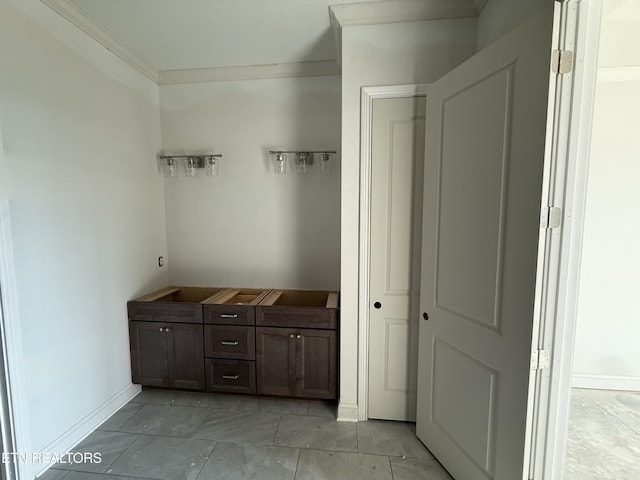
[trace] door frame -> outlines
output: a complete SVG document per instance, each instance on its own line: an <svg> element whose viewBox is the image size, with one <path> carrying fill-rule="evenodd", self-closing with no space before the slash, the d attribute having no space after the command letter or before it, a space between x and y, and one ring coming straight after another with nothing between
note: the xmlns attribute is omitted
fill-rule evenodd
<svg viewBox="0 0 640 480"><path fill-rule="evenodd" d="M370 226L371 204L371 181L372 159L371 144L373 103L375 99L396 98L406 98L427 95L427 84L422 83L418 84L361 87L361 106L360 167L359 185L360 189L359 241L358 306L359 317L358 332L358 421L368 421L369 328L370 322L369 308L370 270Z"/></svg>
<svg viewBox="0 0 640 480"><path fill-rule="evenodd" d="M551 362L549 370L538 371L536 384L529 391L532 408L527 439L530 454L529 479L562 478L565 463L571 393L571 381L577 320L577 310L588 171L601 23L602 0L570 0L562 2L559 42L553 48L572 51L574 55L572 72L556 77L553 119L553 125L547 126L554 133L549 145L552 155L544 186L543 199L548 205L562 207L562 220L560 228L551 229L544 249L540 249L539 254L542 271L538 312L540 321L534 328L539 348L551 351Z"/></svg>
<svg viewBox="0 0 640 480"><path fill-rule="evenodd" d="M9 198L6 185L7 171L3 142L2 127L0 122L0 435L3 452L31 452L31 445L28 429L25 395L22 388L24 375L22 374L23 356L22 340L18 307L17 283L14 266L13 246L10 217ZM9 462L1 465L0 470L3 478L10 479L33 478L31 463L19 461L14 463Z"/></svg>

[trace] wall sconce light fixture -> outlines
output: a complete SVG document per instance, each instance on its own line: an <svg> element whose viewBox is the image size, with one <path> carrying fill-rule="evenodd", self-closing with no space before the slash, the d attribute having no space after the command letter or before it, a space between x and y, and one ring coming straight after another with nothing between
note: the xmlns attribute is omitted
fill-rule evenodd
<svg viewBox="0 0 640 480"><path fill-rule="evenodd" d="M276 174L286 174L287 164L287 154L283 152L269 152L273 154L274 172Z"/></svg>
<svg viewBox="0 0 640 480"><path fill-rule="evenodd" d="M313 164L313 154L306 152L298 152L296 160L297 172L299 174L305 174L309 173Z"/></svg>
<svg viewBox="0 0 640 480"><path fill-rule="evenodd" d="M296 154L296 172L299 174L306 174L310 172L314 163L314 156L317 155L320 161L320 170L322 174L328 174L332 173L331 164L331 156L336 154L336 150L316 151L297 151L273 150L268 152L272 157L274 168L274 173L279 174L286 174L287 154Z"/></svg>
<svg viewBox="0 0 640 480"><path fill-rule="evenodd" d="M184 159L185 176L190 177L196 177L198 169L205 169L206 176L218 176L219 172L219 164L222 154L207 154L203 155L162 155L158 158L163 162L162 167L166 177L177 177L177 159Z"/></svg>

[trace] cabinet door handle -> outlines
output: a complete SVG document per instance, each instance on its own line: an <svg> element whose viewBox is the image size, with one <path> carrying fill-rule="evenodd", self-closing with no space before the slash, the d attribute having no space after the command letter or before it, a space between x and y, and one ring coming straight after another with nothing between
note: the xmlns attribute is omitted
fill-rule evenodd
<svg viewBox="0 0 640 480"><path fill-rule="evenodd" d="M162 328L161 326L159 329L160 332L163 332L164 330L163 326Z"/></svg>
<svg viewBox="0 0 640 480"><path fill-rule="evenodd" d="M223 318L236 318L239 316L236 314L221 314L220 317Z"/></svg>
<svg viewBox="0 0 640 480"><path fill-rule="evenodd" d="M224 375L223 373L222 378L224 379L228 379L235 380L239 379L240 375L239 374L233 375Z"/></svg>
<svg viewBox="0 0 640 480"><path fill-rule="evenodd" d="M299 333L297 336L296 334L296 338L299 339L302 337Z"/></svg>
<svg viewBox="0 0 640 480"><path fill-rule="evenodd" d="M171 327L166 327L165 330L165 332L170 332L172 330Z"/></svg>
<svg viewBox="0 0 640 480"><path fill-rule="evenodd" d="M290 334L289 338L290 336L290 338L294 338L294 334Z"/></svg>
<svg viewBox="0 0 640 480"><path fill-rule="evenodd" d="M239 345L239 341L220 341L221 345L234 346L235 346Z"/></svg>

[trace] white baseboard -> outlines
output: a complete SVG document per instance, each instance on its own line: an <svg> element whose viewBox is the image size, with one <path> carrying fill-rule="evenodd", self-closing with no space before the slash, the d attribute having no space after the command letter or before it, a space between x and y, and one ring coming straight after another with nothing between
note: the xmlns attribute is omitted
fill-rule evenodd
<svg viewBox="0 0 640 480"><path fill-rule="evenodd" d="M359 409L357 404L353 404L340 402L338 406L338 410L337 421L346 422L358 422L359 416Z"/></svg>
<svg viewBox="0 0 640 480"><path fill-rule="evenodd" d="M572 387L577 388L611 390L640 391L640 377L628 377L622 376L600 375L577 374L572 374Z"/></svg>
<svg viewBox="0 0 640 480"><path fill-rule="evenodd" d="M140 385L129 384L104 402L52 442L43 448L41 451L62 454L66 453L90 434L99 426L139 393L141 389ZM41 474L53 465L47 464L33 464L33 470L37 478Z"/></svg>

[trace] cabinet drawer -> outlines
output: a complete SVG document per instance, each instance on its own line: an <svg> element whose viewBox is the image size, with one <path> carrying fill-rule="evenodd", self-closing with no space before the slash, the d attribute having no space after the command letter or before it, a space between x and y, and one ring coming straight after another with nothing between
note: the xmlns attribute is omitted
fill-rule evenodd
<svg viewBox="0 0 640 480"><path fill-rule="evenodd" d="M259 306L256 309L256 324L262 326L271 326L296 328L337 329L338 321L337 309L297 307Z"/></svg>
<svg viewBox="0 0 640 480"><path fill-rule="evenodd" d="M255 310L253 306L235 305L215 305L209 304L203 306L204 323L230 325L255 325Z"/></svg>
<svg viewBox="0 0 640 480"><path fill-rule="evenodd" d="M206 390L213 392L230 392L252 394L256 394L255 367L255 362L242 360L233 360L205 359L206 381Z"/></svg>
<svg viewBox="0 0 640 480"><path fill-rule="evenodd" d="M210 357L250 360L255 360L255 327L239 326L217 325L205 325L204 330L205 356Z"/></svg>
<svg viewBox="0 0 640 480"><path fill-rule="evenodd" d="M202 305L198 303L188 303L178 304L163 302L149 302L129 301L127 305L128 313L128 318L132 320L162 322L187 323L202 323Z"/></svg>

